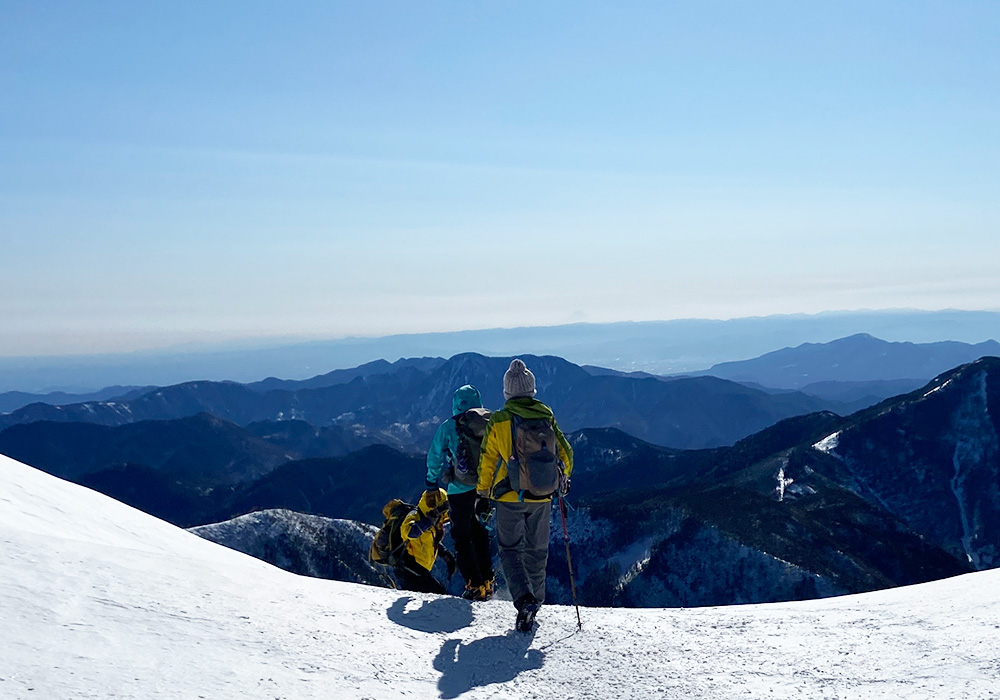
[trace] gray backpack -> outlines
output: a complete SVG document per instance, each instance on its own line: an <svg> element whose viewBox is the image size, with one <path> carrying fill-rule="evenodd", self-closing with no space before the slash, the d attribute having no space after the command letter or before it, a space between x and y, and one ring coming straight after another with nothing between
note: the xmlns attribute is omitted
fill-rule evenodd
<svg viewBox="0 0 1000 700"><path fill-rule="evenodd" d="M563 472L563 465L558 456L558 446L552 420L545 418L529 419L513 414L511 423L513 453L507 465L508 476L512 490L518 492L522 498L526 496L535 499L542 499L550 497L558 490Z"/></svg>
<svg viewBox="0 0 1000 700"><path fill-rule="evenodd" d="M457 452L453 457L452 462L446 472L444 479L445 483L453 482L469 486L477 485L482 442L491 411L484 408L471 408L454 417L459 440Z"/></svg>

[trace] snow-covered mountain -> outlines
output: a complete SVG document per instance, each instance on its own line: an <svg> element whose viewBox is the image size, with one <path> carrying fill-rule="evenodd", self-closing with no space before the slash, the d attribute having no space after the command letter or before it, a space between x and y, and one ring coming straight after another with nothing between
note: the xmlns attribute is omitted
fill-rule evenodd
<svg viewBox="0 0 1000 700"><path fill-rule="evenodd" d="M927 538L979 570L1000 566L1000 358L986 357L943 374L921 389L855 414L838 429L817 443L816 449L830 458L812 465L868 500L881 505ZM806 482L811 477L802 470L786 475Z"/></svg>
<svg viewBox="0 0 1000 700"><path fill-rule="evenodd" d="M190 528L190 532L216 543L258 558L293 573L321 578L377 585L390 585L380 568L368 561L367 554L370 543L379 528L352 520L335 519L295 512L284 509L269 509L246 514L223 522Z"/></svg>
<svg viewBox="0 0 1000 700"><path fill-rule="evenodd" d="M97 493L0 456L0 696L8 700L107 698L175 699L318 698L689 698L693 699L772 698L934 698L938 700L995 697L1000 670L1000 571L979 572L933 583L868 594L799 603L690 609L581 609L582 630L572 607L546 606L532 635L512 632L513 607L501 600L475 605L457 598L399 592L368 586L297 576L200 538Z"/></svg>
<svg viewBox="0 0 1000 700"><path fill-rule="evenodd" d="M190 532L216 543L262 560L292 573L328 579L400 589L400 583L391 567L374 564L368 558L370 545L379 527L354 520L329 518L283 509L266 509L207 525L188 528ZM454 571L450 577L443 558L439 557L431 573L454 595L461 595L465 581Z"/></svg>

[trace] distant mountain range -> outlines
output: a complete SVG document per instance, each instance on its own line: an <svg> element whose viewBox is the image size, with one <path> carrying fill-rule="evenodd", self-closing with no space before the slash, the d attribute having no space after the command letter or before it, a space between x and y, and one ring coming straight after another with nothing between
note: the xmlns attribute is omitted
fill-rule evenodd
<svg viewBox="0 0 1000 700"><path fill-rule="evenodd" d="M886 398L913 390L943 371L987 355L1000 355L1000 343L993 341L971 344L953 341L929 343L887 342L866 334L857 334L825 343L807 343L774 351L753 359L716 364L707 370L672 377L713 376L733 381L770 393L799 391L827 402L828 407L842 413L858 410ZM320 390L378 376L414 370L419 373L431 373L447 362L441 357L403 358L393 363L377 360L349 369L340 369L302 380L268 378L242 385L256 392ZM52 406L88 403L125 404L152 392L159 387L109 387L91 394L32 394L21 392L0 393L0 414L13 412L35 402ZM635 379L666 377L642 371L624 371L587 364L583 369L592 376L614 376ZM37 411L37 419L54 419L52 412ZM212 384L217 382L185 382L184 386Z"/></svg>
<svg viewBox="0 0 1000 700"><path fill-rule="evenodd" d="M32 404L0 417L0 430L27 423L93 423L109 426L121 426L142 421L165 421L207 413L240 426L266 421L300 420L323 429L335 428L342 443L382 443L406 450L424 451L440 422L449 417L454 389L468 382L480 388L486 406L502 406L502 379L511 358L492 358L467 352L445 360L402 361L371 371L310 380L305 388L294 382L282 385L286 388L268 389L271 384L245 385L229 382L193 382L156 389L133 399L90 402L60 406ZM616 427L649 442L687 449L730 444L786 417L825 409L844 411L844 405L795 392L772 393L707 376L671 379L593 374L560 358L524 356L524 360L535 374L540 398L553 408L564 431L572 431L587 427ZM49 427L51 441L59 429Z"/></svg>
<svg viewBox="0 0 1000 700"><path fill-rule="evenodd" d="M80 394L73 394L65 392L52 392L45 394L35 394L17 391L0 393L0 414L7 413L33 403L43 403L56 406L93 401L101 401L113 399L127 400L141 395L155 388L151 386L147 387L132 387L112 386L97 391Z"/></svg>
<svg viewBox="0 0 1000 700"><path fill-rule="evenodd" d="M809 342L826 342L862 332L889 340L925 343L943 340L977 343L997 336L1000 325L1000 311L938 311L888 310L884 311L848 311L721 320L694 319L614 323L582 323L558 326L499 329L301 342L258 342L256 347L186 347L170 350L96 356L0 358L0 392L16 390L38 394L56 390L79 393L111 385L173 385L193 379L228 380L249 383L268 376L302 380L333 368L349 368L380 359L390 360L413 356L448 357L468 351L495 357L525 354L561 356L578 365L593 365L623 371L643 371L660 375L699 371L718 363L755 357L764 353Z"/></svg>
<svg viewBox="0 0 1000 700"><path fill-rule="evenodd" d="M302 439L300 433L306 432L327 449L332 444L321 436L337 429L317 429L300 421L252 424L245 429L206 413L189 418L142 422L113 427L84 423L39 422L14 426L0 433L0 453L106 494L180 526L189 527L223 520L262 508L287 508L324 515L375 523L383 504L395 495L416 498L423 486L425 459L380 445L356 441L349 446L336 442L319 457L313 455L314 441ZM372 465L377 465L378 478L373 478Z"/></svg>
<svg viewBox="0 0 1000 700"><path fill-rule="evenodd" d="M755 359L717 364L700 374L713 376L743 383L755 383L769 388L800 390L806 393L830 394L830 385L846 384L910 382L912 390L939 374L959 365L987 356L1000 356L1000 343L994 340L973 344L950 341L929 343L887 342L866 334L857 334L826 343L808 343L767 353Z"/></svg>

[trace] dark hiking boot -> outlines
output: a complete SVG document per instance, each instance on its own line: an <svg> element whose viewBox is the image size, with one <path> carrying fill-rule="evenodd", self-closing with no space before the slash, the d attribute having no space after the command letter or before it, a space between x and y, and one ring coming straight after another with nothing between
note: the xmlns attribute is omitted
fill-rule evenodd
<svg viewBox="0 0 1000 700"><path fill-rule="evenodd" d="M514 602L518 612L515 623L515 629L520 632L529 632L532 630L537 612L540 606L537 600L530 594L526 594Z"/></svg>

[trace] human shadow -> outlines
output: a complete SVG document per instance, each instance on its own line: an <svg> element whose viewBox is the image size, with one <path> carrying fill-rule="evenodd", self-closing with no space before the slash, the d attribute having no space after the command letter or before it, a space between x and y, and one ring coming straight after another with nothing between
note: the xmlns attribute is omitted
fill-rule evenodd
<svg viewBox="0 0 1000 700"><path fill-rule="evenodd" d="M456 698L474 688L511 681L522 672L541 668L544 663L545 654L537 649L529 648L535 632L527 633L513 631L505 635L482 638L463 645L460 640L447 640L434 661L433 667L443 674L437 684L442 699Z"/></svg>
<svg viewBox="0 0 1000 700"><path fill-rule="evenodd" d="M471 625L474 620L471 601L455 597L442 597L426 601L418 608L407 610L408 604L414 601L414 597L404 596L395 601L387 610L387 617L397 624L419 631L430 633L452 633Z"/></svg>

